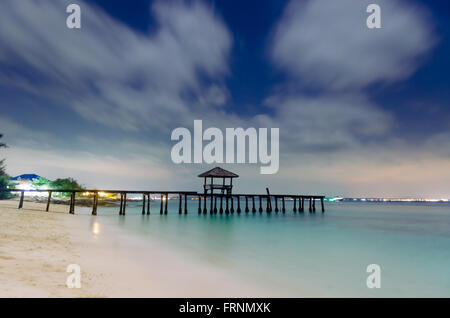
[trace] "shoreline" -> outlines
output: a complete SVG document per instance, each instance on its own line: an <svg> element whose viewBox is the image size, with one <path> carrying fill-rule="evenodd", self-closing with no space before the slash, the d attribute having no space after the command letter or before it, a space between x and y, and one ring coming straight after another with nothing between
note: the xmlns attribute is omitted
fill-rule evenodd
<svg viewBox="0 0 450 318"><path fill-rule="evenodd" d="M2 200L0 204L0 226L4 229L0 237L0 297L270 297L289 296L270 289L262 282L250 281L225 268L218 268L197 260L188 251L182 251L161 240L152 238L148 241L135 239L132 234L101 223L101 218L80 213L75 217L67 213L67 206L54 204L49 212L45 212L45 204L28 202L22 210L17 210L16 201ZM82 272L82 289L70 289L65 286L66 279L70 274L65 271L69 264L79 264Z"/></svg>

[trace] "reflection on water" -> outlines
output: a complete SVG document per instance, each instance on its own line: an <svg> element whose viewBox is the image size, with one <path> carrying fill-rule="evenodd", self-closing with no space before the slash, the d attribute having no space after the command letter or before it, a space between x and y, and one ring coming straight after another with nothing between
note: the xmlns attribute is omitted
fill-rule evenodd
<svg viewBox="0 0 450 318"><path fill-rule="evenodd" d="M99 208L99 213L92 225L93 233L113 232L119 229L124 233L133 233L139 241L164 242L190 257L269 284L274 288L286 289L294 296L305 290L315 291L312 295L331 296L433 296L450 297L450 204L427 205L408 203L399 204L385 203L329 203L326 214L292 213L292 202L286 202L287 213L254 213L203 215L197 213L197 202L188 202L189 215L178 214L178 201L169 201L169 215L160 215L157 203L152 202L152 214L142 216L139 204L129 203L126 216L118 216L118 208ZM366 267L370 264L381 265L382 289L369 291L366 286Z"/></svg>

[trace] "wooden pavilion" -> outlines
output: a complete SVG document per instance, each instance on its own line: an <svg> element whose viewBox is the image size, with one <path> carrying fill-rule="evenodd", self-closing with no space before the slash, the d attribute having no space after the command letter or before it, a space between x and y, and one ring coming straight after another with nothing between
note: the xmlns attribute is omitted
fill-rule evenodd
<svg viewBox="0 0 450 318"><path fill-rule="evenodd" d="M222 194L231 195L232 191L233 183L233 178L238 178L239 176L232 172L226 170L219 167L216 167L197 176L203 178L204 178L204 194L207 195L209 190L209 194L214 194L214 190L218 190ZM222 183L214 183L215 179L222 179ZM209 179L209 184L208 182Z"/></svg>

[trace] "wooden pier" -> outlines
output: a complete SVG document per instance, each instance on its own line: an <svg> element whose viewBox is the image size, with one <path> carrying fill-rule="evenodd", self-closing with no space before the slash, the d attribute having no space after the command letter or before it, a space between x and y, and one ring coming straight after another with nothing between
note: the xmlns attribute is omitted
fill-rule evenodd
<svg viewBox="0 0 450 318"><path fill-rule="evenodd" d="M169 195L178 199L178 214L188 214L188 207L187 202L190 198L198 200L198 214L213 214L254 213L261 213L265 210L266 213L286 213L286 200L293 201L292 213L301 213L305 212L305 202L308 203L308 210L311 214L316 212L316 201L319 201L321 205L321 212L325 213L324 200L325 196L315 195L269 194L230 194L210 193L206 195L204 193L181 191L136 191L114 190L64 190L59 189L41 190L0 189L0 192L9 192L20 193L18 209L22 209L24 205L25 192L47 192L48 196L45 211L49 211L51 203L51 198L54 193L70 193L69 208L69 214L75 214L76 194L88 192L92 197L92 215L97 215L98 211L99 193L116 194L120 196L119 207L119 215L126 215L127 196L134 194L138 194L142 195L142 215L149 215L151 212L151 195L159 196L160 200L159 204L159 214L168 214L168 207ZM241 200L245 202L245 206L241 210Z"/></svg>

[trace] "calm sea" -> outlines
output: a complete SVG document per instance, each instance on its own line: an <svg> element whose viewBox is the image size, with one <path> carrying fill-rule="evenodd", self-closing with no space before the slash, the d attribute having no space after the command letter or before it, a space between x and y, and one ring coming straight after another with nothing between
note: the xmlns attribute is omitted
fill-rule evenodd
<svg viewBox="0 0 450 318"><path fill-rule="evenodd" d="M258 281L266 282L270 288L282 289L284 293L294 297L303 295L314 296L349 297L450 297L450 204L443 203L326 203L326 213L292 213L292 202L286 202L287 213L247 213L224 215L198 215L196 200L188 203L189 214L178 215L178 201L170 200L168 215L159 215L159 202L152 202L151 216L142 216L140 203L128 203L126 216L118 216L118 208L99 208L99 213L94 222L106 232L133 236L134 240L146 241L150 240L163 242L197 260ZM381 289L367 289L366 280L369 275L366 271L368 264L378 264L381 269Z"/></svg>

